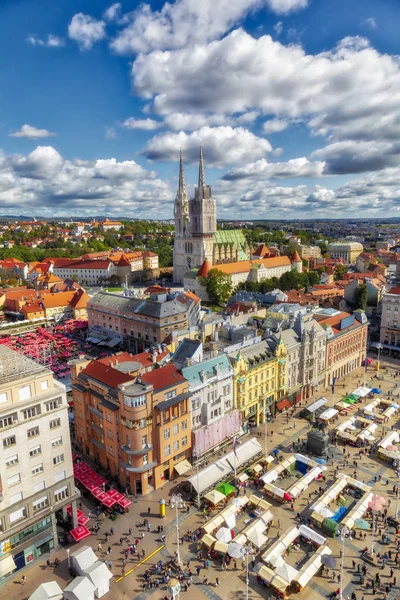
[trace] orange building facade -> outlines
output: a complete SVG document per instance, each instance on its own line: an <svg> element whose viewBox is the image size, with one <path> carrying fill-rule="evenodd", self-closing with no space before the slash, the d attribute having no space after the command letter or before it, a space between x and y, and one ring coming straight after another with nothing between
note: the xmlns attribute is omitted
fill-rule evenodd
<svg viewBox="0 0 400 600"><path fill-rule="evenodd" d="M134 354L123 353L104 359L89 361L76 361L72 368L72 385L74 408L76 442L84 453L96 461L134 494L145 494L162 486L164 482L174 476L174 466L191 455L191 431L188 383L172 364L162 366L169 352Z"/></svg>

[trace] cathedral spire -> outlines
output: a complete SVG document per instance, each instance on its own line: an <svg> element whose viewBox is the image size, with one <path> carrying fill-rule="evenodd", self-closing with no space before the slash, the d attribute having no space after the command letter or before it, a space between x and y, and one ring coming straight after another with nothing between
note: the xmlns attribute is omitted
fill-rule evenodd
<svg viewBox="0 0 400 600"><path fill-rule="evenodd" d="M204 190L206 186L204 168L203 152L202 145L200 145L200 154L199 169L198 186L199 190Z"/></svg>
<svg viewBox="0 0 400 600"><path fill-rule="evenodd" d="M184 172L183 160L182 149L180 149L180 159L179 174L178 195L178 196L183 197L187 197L187 191Z"/></svg>

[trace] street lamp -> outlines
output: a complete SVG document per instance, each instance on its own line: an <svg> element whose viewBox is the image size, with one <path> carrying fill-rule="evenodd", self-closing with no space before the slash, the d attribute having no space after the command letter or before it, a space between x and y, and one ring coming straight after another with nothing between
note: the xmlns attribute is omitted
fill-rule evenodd
<svg viewBox="0 0 400 600"><path fill-rule="evenodd" d="M267 453L268 444L267 440L268 430L267 411L267 405L265 405L264 416L264 448L265 458L267 457L268 451Z"/></svg>
<svg viewBox="0 0 400 600"><path fill-rule="evenodd" d="M379 373L380 367L380 354L383 347L382 343L378 343L376 347L377 347L378 351L378 357L377 370Z"/></svg>
<svg viewBox="0 0 400 600"><path fill-rule="evenodd" d="M182 508L182 496L179 494L173 494L171 497L171 508L175 507L176 515L176 530L177 542L177 546L176 559L179 566L180 563L180 556L179 533L179 516L178 509Z"/></svg>
<svg viewBox="0 0 400 600"><path fill-rule="evenodd" d="M340 593L339 600L343 600L343 583L344 565L344 561L345 541L346 537L349 537L351 530L345 526L342 526L339 533L342 544L341 555L340 581Z"/></svg>
<svg viewBox="0 0 400 600"><path fill-rule="evenodd" d="M246 600L249 600L249 576L248 565L249 555L252 556L253 554L253 549L251 545L246 545L248 546L243 546L241 550L243 557L246 556Z"/></svg>
<svg viewBox="0 0 400 600"><path fill-rule="evenodd" d="M70 549L68 548L66 550L68 563L68 567L70 570Z"/></svg>

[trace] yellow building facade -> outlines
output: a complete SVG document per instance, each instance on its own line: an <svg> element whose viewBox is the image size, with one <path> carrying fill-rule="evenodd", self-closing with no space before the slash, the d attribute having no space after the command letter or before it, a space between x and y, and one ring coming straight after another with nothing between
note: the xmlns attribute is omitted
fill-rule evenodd
<svg viewBox="0 0 400 600"><path fill-rule="evenodd" d="M281 341L273 353L270 349L267 342L263 341L242 349L237 353L230 356L234 372L234 381L235 407L240 410L242 427L246 432L249 427L257 426L265 421L265 415L274 415L276 411L276 403L285 396L286 365L287 349Z"/></svg>

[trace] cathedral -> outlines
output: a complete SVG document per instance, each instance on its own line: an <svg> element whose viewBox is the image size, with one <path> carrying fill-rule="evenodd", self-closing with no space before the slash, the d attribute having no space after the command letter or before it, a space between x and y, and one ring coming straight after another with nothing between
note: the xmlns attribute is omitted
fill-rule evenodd
<svg viewBox="0 0 400 600"><path fill-rule="evenodd" d="M241 230L217 230L216 200L212 198L211 187L206 185L202 147L200 147L200 154L198 184L195 188L194 198L189 198L185 180L182 153L180 155L179 182L174 208L175 234L173 254L173 282L182 283L187 272L195 268L199 269L206 260L212 266L250 260L251 256L251 251Z"/></svg>

